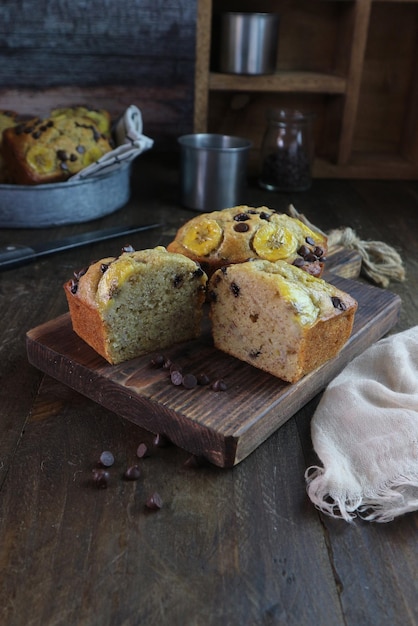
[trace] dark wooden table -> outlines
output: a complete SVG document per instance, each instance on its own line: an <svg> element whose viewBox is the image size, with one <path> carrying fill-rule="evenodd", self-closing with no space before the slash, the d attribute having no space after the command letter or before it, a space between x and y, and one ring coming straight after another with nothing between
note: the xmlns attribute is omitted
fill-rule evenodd
<svg viewBox="0 0 418 626"><path fill-rule="evenodd" d="M309 423L320 396L314 398L246 459L233 469L188 466L189 453L174 446L154 448L151 457L139 461L142 473L138 482L128 482L121 478L126 467L137 461L135 454L139 442L153 443L154 436L42 373L28 363L25 345L26 331L67 311L62 284L79 268L96 259L118 252L127 241L122 239L64 253L0 274L1 399L0 410L0 623L9 626L134 626L138 625L221 626L273 625L318 626L412 625L418 623L418 513L411 513L388 524L336 521L319 514L305 494L304 471L315 459L310 440ZM362 238L384 241L398 249L404 258L408 280L389 287L402 298L401 316L392 333L418 324L418 182L394 182L315 180L311 191L297 195L271 194L250 183L247 203L285 210L289 202L325 231L340 226L352 226ZM135 249L168 243L179 225L194 214L179 206L177 161L150 152L139 159L134 169L132 199L126 208L96 222L42 230L0 231L0 244L55 238L117 224L162 221L162 228L129 238ZM96 489L91 475L102 450L111 450L116 459L108 489ZM164 499L162 509L149 513L143 505L154 490Z"/></svg>

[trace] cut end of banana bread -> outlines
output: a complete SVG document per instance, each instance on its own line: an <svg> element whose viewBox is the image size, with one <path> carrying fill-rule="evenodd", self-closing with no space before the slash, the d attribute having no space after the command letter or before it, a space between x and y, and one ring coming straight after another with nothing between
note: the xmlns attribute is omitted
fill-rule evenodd
<svg viewBox="0 0 418 626"><path fill-rule="evenodd" d="M307 374L338 354L351 335L357 303L350 295L294 266L282 261L273 262L256 260L245 263L232 265L216 271L209 281L208 290L213 340L217 348L235 357L288 382L294 383Z"/></svg>
<svg viewBox="0 0 418 626"><path fill-rule="evenodd" d="M180 342L194 339L200 335L203 307L207 277L198 264L182 255L167 252L163 246L151 249L123 253L117 258L109 257L95 263L78 273L64 285L74 331L109 362L116 364L152 351L160 350Z"/></svg>

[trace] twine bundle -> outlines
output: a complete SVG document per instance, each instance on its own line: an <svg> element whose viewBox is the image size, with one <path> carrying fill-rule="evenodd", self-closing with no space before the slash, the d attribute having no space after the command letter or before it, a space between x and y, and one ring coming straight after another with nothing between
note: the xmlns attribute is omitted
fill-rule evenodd
<svg viewBox="0 0 418 626"><path fill-rule="evenodd" d="M332 230L328 233L324 233L319 228L314 225L302 214L297 211L293 205L290 205L288 209L289 215L300 220L310 228L327 236L329 248L339 246L358 251L362 259L362 273L375 283L385 288L389 286L391 280L395 280L400 282L404 281L406 276L402 258L394 248L383 242L379 241L369 241L361 240L352 228L348 227L344 227Z"/></svg>

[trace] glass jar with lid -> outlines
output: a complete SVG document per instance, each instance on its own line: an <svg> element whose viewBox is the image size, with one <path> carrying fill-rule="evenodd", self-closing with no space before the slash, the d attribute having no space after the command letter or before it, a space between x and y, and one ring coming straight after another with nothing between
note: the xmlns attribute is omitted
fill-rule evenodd
<svg viewBox="0 0 418 626"><path fill-rule="evenodd" d="M273 191L281 191L286 192L307 190L311 187L312 179L312 164L314 152L312 130L312 115L291 109L277 109L269 112L268 117L268 124L263 139L261 149L261 161L259 183L262 188Z"/></svg>

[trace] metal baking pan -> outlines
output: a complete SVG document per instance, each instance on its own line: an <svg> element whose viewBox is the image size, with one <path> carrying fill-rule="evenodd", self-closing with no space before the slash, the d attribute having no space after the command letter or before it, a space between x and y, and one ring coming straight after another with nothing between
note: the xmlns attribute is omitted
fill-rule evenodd
<svg viewBox="0 0 418 626"><path fill-rule="evenodd" d="M6 184L0 184L0 228L41 228L86 222L112 213L127 203L130 197L130 184L131 162L123 163L111 171L80 180L30 186Z"/></svg>

